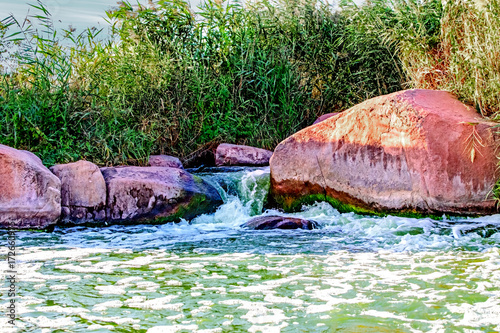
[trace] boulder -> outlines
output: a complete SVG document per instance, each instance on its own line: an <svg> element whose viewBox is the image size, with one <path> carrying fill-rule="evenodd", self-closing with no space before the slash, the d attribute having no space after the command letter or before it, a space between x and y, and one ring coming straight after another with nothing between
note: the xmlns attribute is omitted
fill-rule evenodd
<svg viewBox="0 0 500 333"><path fill-rule="evenodd" d="M261 166L268 165L273 152L267 150L243 145L225 144L220 144L217 148L216 153L215 160L216 166L239 166L243 165L252 166Z"/></svg>
<svg viewBox="0 0 500 333"><path fill-rule="evenodd" d="M112 168L101 168L107 188L107 220L114 223L159 223L173 221L177 221L181 218L189 220L200 214L212 212L222 203L222 199L215 188L198 177L178 168L154 167L126 167Z"/></svg>
<svg viewBox="0 0 500 333"><path fill-rule="evenodd" d="M15 149L4 145L0 145L0 225L3 227L10 227L18 229L46 229L54 226L61 214L61 183L59 179L46 168L38 157L29 152Z"/></svg>
<svg viewBox="0 0 500 333"><path fill-rule="evenodd" d="M317 223L318 222L306 220L298 218L275 216L261 216L252 219L243 224L242 227L257 230L284 229L302 229L311 230L319 227Z"/></svg>
<svg viewBox="0 0 500 333"><path fill-rule="evenodd" d="M271 182L271 199L288 210L298 208L304 203L320 200L327 200L341 211L355 211L361 213L412 215L473 215L490 214L496 211L495 202L491 197L491 191L499 175L495 150L499 146L498 129L492 128L497 124L486 121L470 107L463 104L448 92L427 90L406 90L368 100L346 111L300 131L285 140L278 145L270 162Z"/></svg>
<svg viewBox="0 0 500 333"><path fill-rule="evenodd" d="M61 221L64 223L75 224L84 223L90 221L103 221L106 217L105 207L106 201L106 184L99 168L94 164L90 162L82 160L74 163L55 165L49 169L61 180L61 202L62 208Z"/></svg>
<svg viewBox="0 0 500 333"><path fill-rule="evenodd" d="M313 125L323 121L331 117L338 115L340 113L335 112L334 113L330 113L324 114L319 117L314 121Z"/></svg>
<svg viewBox="0 0 500 333"><path fill-rule="evenodd" d="M181 161L176 157L165 155L151 155L149 158L149 166L160 167L169 167L183 169L183 165Z"/></svg>

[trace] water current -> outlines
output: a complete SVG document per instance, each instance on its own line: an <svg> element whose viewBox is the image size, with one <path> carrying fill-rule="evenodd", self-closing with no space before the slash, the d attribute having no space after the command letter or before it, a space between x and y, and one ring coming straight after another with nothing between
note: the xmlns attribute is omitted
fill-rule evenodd
<svg viewBox="0 0 500 333"><path fill-rule="evenodd" d="M445 218L441 220L362 216L351 213L341 214L325 202L304 207L300 213L288 214L275 210L263 210L269 186L269 168L236 168L234 172L216 172L199 174L207 181L216 186L225 202L215 213L174 224L125 226L56 228L54 232L17 232L16 267L17 271L16 326L9 325L7 316L0 316L0 332L204 332L500 332L500 215L471 218ZM240 224L257 215L283 215L305 218L321 223L321 228L314 230L279 230L259 231L243 229ZM0 263L0 312L7 313L8 304L7 261L3 259ZM7 233L0 230L1 258L7 257Z"/></svg>

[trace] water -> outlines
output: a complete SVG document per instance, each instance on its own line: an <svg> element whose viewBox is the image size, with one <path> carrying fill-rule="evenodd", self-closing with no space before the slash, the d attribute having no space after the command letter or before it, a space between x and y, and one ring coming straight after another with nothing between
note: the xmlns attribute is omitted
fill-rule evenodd
<svg viewBox="0 0 500 333"><path fill-rule="evenodd" d="M309 218L321 223L323 227L314 231L298 230L251 231L240 228L240 224L260 214L269 184L269 169L257 168L224 173L203 174L205 179L218 187L226 202L215 213L177 224L58 229L51 233L18 232L17 268L18 272L17 327L10 327L6 317L0 317L1 332L267 332L500 332L500 215L469 219L441 220L390 217L381 218L339 213L326 203L318 203L290 216ZM0 311L6 312L6 283L0 290ZM7 270L6 260L0 263L0 275ZM286 215L270 209L264 215ZM6 233L2 232L0 242L6 244ZM1 250L5 259L6 249L4 245Z"/></svg>

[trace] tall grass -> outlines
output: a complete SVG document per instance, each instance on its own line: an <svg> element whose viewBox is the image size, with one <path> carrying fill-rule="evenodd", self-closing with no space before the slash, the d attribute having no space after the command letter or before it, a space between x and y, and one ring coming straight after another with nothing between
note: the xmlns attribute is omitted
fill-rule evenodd
<svg viewBox="0 0 500 333"><path fill-rule="evenodd" d="M370 97L399 90L404 77L392 47L385 45L379 37L357 29L346 15L334 13L328 5L310 1L255 2L250 6L221 4L217 1L207 1L196 17L185 1L172 0L136 7L126 3L108 15L113 24L112 36L105 41L100 40L98 32L90 29L79 36L68 30L62 36L53 30L49 14L40 2L36 6L40 13L33 21L39 20L38 28L11 20L23 34L8 38L8 26L4 24L1 46L13 42L21 49L15 56L18 66L14 72L2 75L0 113L1 143L34 151L48 164L84 158L100 164L143 164L151 153L165 153L177 155L188 161L199 152L213 147L220 142L247 144L270 149L283 139L314 121L317 116L326 112L340 111Z"/></svg>
<svg viewBox="0 0 500 333"><path fill-rule="evenodd" d="M405 86L415 88L450 90L466 103L475 106L479 113L494 120L500 120L500 46L500 0L494 0L483 2L472 0L447 1L443 5L441 0L372 0L370 5L355 9L354 14L361 18L360 23L382 37L385 44L394 47L407 77Z"/></svg>

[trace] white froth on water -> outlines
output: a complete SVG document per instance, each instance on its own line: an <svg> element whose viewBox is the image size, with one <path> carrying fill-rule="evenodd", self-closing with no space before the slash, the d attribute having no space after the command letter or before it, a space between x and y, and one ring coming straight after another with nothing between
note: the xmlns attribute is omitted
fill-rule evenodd
<svg viewBox="0 0 500 333"><path fill-rule="evenodd" d="M174 333L183 330L190 331L194 331L198 329L198 326L193 324L194 325L179 325L159 326L153 327L147 330L147 333Z"/></svg>
<svg viewBox="0 0 500 333"><path fill-rule="evenodd" d="M26 317L26 321L35 325L40 328L47 328L58 329L69 328L74 325L75 325L75 323L72 318L68 317L61 317L54 319L50 319L45 316L41 315L43 316L33 317Z"/></svg>
<svg viewBox="0 0 500 333"><path fill-rule="evenodd" d="M65 329L74 332L117 330L117 325L122 331L172 332L187 331L207 333L225 331L278 332L301 328L308 331L356 331L362 324L372 331L403 331L420 332L473 331L479 327L485 331L500 331L500 303L500 215L439 221L396 217L372 217L340 213L325 202L304 207L301 212L288 214L272 209L257 213L264 199L251 197L266 190L269 169L252 169L248 171L203 176L217 183L225 202L216 212L177 224L58 229L53 234L17 232L19 245L17 269L19 282L18 317L16 331L47 331ZM310 219L319 223L321 228L314 230L248 230L240 226L255 215L280 215ZM0 277L5 280L6 260L0 263ZM4 296L8 289L5 284L0 286L0 291ZM8 304L3 302L0 308L5 313ZM0 318L0 326L8 322Z"/></svg>

